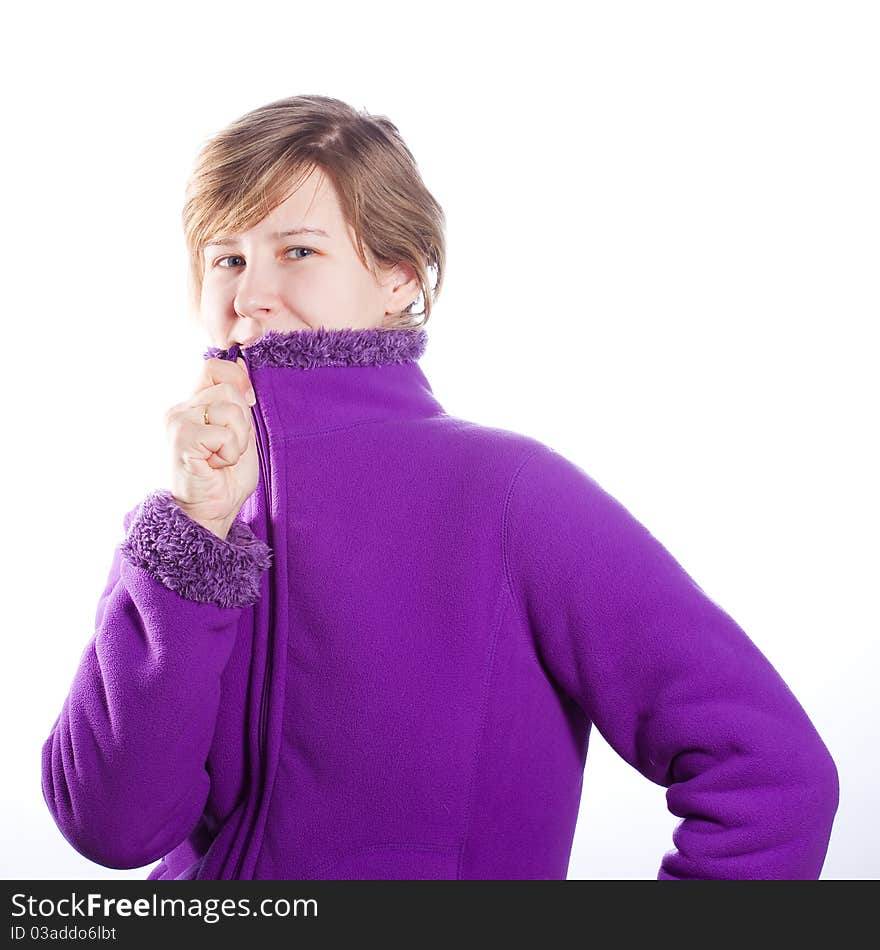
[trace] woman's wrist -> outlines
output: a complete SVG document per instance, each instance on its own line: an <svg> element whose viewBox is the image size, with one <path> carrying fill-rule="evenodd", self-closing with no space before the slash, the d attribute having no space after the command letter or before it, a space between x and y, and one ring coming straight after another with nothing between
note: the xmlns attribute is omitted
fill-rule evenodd
<svg viewBox="0 0 880 950"><path fill-rule="evenodd" d="M226 540L230 529L235 519L234 515L224 519L206 519L200 516L186 505L181 503L175 499L175 504L193 521L210 531L223 541Z"/></svg>

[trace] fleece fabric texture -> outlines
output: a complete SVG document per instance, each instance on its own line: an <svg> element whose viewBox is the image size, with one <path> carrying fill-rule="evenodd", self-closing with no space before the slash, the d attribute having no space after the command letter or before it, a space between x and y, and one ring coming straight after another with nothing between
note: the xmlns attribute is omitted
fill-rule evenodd
<svg viewBox="0 0 880 950"><path fill-rule="evenodd" d="M580 467L535 438L451 417L441 408L420 366L426 330L320 329L269 333L248 347L208 348L204 358L245 359L257 397L253 410L261 478L224 541L192 522L166 491L156 491L124 516L125 540L117 545L90 639L42 752L42 792L57 826L76 851L108 868L152 867L149 879L565 879L578 812L590 731L594 725L620 756L665 792L669 811L681 819L659 864L658 879L816 879L823 865L840 794L836 764L800 703L758 647L645 527Z"/></svg>

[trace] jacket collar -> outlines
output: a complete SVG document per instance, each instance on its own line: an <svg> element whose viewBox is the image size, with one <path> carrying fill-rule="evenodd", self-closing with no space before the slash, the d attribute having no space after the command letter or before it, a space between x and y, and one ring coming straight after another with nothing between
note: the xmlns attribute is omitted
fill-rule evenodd
<svg viewBox="0 0 880 950"><path fill-rule="evenodd" d="M235 360L242 355L258 400L256 408L266 425L271 442L369 422L422 417L445 414L418 362L428 343L424 328L400 329L349 328L329 329L322 327L315 329L269 332L249 346L209 347L203 357Z"/></svg>
<svg viewBox="0 0 880 950"><path fill-rule="evenodd" d="M351 328L329 329L323 327L289 331L269 331L250 346L240 347L237 343L227 349L210 347L204 356L236 360L240 351L250 367L269 366L305 369L323 366L359 366L384 365L418 360L424 352L427 342L427 334L423 328L385 330L370 328Z"/></svg>

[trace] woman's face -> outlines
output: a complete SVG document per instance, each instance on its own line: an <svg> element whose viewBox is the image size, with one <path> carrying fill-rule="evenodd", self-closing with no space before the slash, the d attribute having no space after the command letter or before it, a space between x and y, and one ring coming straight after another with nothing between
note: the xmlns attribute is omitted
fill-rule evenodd
<svg viewBox="0 0 880 950"><path fill-rule="evenodd" d="M234 343L248 345L270 330L361 328L382 326L386 315L403 311L419 294L418 276L406 263L382 270L378 284L357 256L353 232L346 223L331 182L316 168L300 187L248 232L219 236L203 249L205 270L201 293L200 313L214 345L226 349ZM281 234L299 228L317 229L318 233Z"/></svg>

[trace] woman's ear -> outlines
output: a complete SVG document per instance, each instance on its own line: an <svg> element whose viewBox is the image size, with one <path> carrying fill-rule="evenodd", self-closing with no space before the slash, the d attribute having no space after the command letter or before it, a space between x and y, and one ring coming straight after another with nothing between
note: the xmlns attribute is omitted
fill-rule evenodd
<svg viewBox="0 0 880 950"><path fill-rule="evenodd" d="M417 299L421 289L419 278L414 268L409 263L401 262L386 270L383 284L387 293L387 312L392 313L397 313L403 310Z"/></svg>

